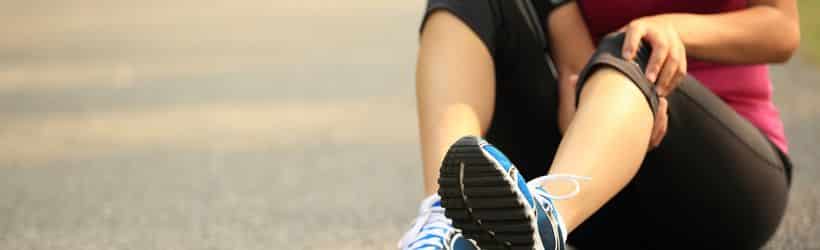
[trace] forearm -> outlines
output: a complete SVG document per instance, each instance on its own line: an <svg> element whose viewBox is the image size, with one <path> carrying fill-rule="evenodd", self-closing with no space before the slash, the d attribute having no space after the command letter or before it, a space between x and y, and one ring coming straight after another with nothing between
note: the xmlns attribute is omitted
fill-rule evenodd
<svg viewBox="0 0 820 250"><path fill-rule="evenodd" d="M595 48L579 9L576 3L572 2L561 7L553 11L548 18L550 42L552 55L558 69L560 77L566 78L571 75L579 73L593 52Z"/></svg>
<svg viewBox="0 0 820 250"><path fill-rule="evenodd" d="M559 91L559 112L563 115L559 115L559 126L563 132L574 114L575 100L575 81L572 77L580 73L594 51L594 47L593 43L580 12L576 3L570 3L553 11L548 18L549 28L548 26L551 48L551 54L555 62L558 71Z"/></svg>
<svg viewBox="0 0 820 250"><path fill-rule="evenodd" d="M684 43L687 52L687 56L704 60L730 64L746 64L783 62L789 59L799 44L799 25L796 16L789 15L772 6L759 5L742 10L727 13L703 15L695 14L665 14L648 18L659 18L675 27Z"/></svg>

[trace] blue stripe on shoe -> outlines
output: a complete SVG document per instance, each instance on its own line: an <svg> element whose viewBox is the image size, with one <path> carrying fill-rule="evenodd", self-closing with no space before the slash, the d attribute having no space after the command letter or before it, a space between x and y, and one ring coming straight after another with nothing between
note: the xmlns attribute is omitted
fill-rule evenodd
<svg viewBox="0 0 820 250"><path fill-rule="evenodd" d="M535 208L535 202L529 190L529 188L523 176L521 176L516 170L515 174L518 175L516 179L518 180L518 189L524 197L525 197L531 208Z"/></svg>
<svg viewBox="0 0 820 250"><path fill-rule="evenodd" d="M515 168L510 160L499 150L490 144L486 144L481 148L485 151L496 160L507 173L515 175L516 176L510 176L513 180L517 180L517 187L519 191L525 198L531 207L534 207L535 203L524 178L517 170L513 171L509 171L514 168Z"/></svg>
<svg viewBox="0 0 820 250"><path fill-rule="evenodd" d="M530 206L534 210L536 217L536 221L540 239L543 245L544 249L555 250L566 250L563 224L559 221L560 217L552 201L548 195L543 197L540 193L541 187L533 187L534 189L530 191L530 186L509 159L498 149L482 140L480 146L486 157L490 157L515 183L514 191L520 194L526 199ZM538 200L535 199L534 195L538 195ZM581 177L571 177L574 178L583 178Z"/></svg>
<svg viewBox="0 0 820 250"><path fill-rule="evenodd" d="M548 198L545 200L546 204L539 202L534 209L536 210L538 229L543 245L545 249L550 249L565 250L566 248L563 229L558 212L552 200ZM546 209L548 207L551 209Z"/></svg>
<svg viewBox="0 0 820 250"><path fill-rule="evenodd" d="M431 226L427 227L423 227L421 230L423 231L434 230L441 230L446 232L450 230L452 230L452 228L447 228L439 226Z"/></svg>
<svg viewBox="0 0 820 250"><path fill-rule="evenodd" d="M427 247L434 247L443 249L443 248L446 244L446 243L445 239L437 235L430 234L423 237L417 239L413 242L425 241L424 240L435 238L441 241L440 245L429 244L425 244L420 246L415 247L412 249L419 249Z"/></svg>
<svg viewBox="0 0 820 250"><path fill-rule="evenodd" d="M445 249L442 246L430 244L426 244L413 248L413 250L420 250L428 248L431 249L435 250L438 249Z"/></svg>
<svg viewBox="0 0 820 250"><path fill-rule="evenodd" d="M556 249L556 240L562 240L555 238L554 226L551 224L553 223L546 214L547 213L541 205L537 205L535 209L536 210L538 229L540 236L544 249ZM561 237L560 235L557 237Z"/></svg>
<svg viewBox="0 0 820 250"><path fill-rule="evenodd" d="M481 148L483 149L491 155L495 160L501 164L505 171L509 171L509 168L513 166L512 165L511 161L502 153L496 148L490 144L486 144Z"/></svg>
<svg viewBox="0 0 820 250"><path fill-rule="evenodd" d="M450 246L452 250L477 250L477 247L471 242L465 238L460 234L456 234L451 240L451 246Z"/></svg>

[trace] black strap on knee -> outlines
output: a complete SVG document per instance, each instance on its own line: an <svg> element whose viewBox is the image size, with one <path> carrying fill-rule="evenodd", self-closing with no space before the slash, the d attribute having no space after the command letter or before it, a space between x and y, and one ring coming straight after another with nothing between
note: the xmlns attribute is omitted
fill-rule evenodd
<svg viewBox="0 0 820 250"><path fill-rule="evenodd" d="M578 77L576 92L576 105L577 107L580 95L588 77L596 70L601 67L609 67L618 70L630 79L641 91L644 95L653 113L657 111L659 99L657 94L654 90L653 85L644 75L651 53L651 47L646 43L642 42L634 60L628 61L623 58L621 53L625 38L625 34L621 32L609 35L603 38L600 42L596 51Z"/></svg>

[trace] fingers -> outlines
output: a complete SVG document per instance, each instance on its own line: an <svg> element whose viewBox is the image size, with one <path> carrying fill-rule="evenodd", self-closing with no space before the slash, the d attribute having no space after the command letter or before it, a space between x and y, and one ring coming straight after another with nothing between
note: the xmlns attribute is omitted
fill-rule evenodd
<svg viewBox="0 0 820 250"><path fill-rule="evenodd" d="M671 43L670 47L671 47L669 54L666 58L666 60L663 64L660 75L656 83L656 91L659 96L665 97L674 90L686 74L686 60L685 49L682 43ZM670 35L671 40L679 39L675 33Z"/></svg>
<svg viewBox="0 0 820 250"><path fill-rule="evenodd" d="M572 85L573 87L577 86L578 76L579 78L578 74L573 74L568 77L569 81Z"/></svg>
<svg viewBox="0 0 820 250"><path fill-rule="evenodd" d="M679 47L677 52L679 60L679 64L675 73L675 77L672 79L671 84L665 92L663 96L669 95L674 89L678 87L686 76L688 64L687 60L685 47L681 44Z"/></svg>
<svg viewBox="0 0 820 250"><path fill-rule="evenodd" d="M659 104L654 123L652 134L650 140L650 148L654 148L658 146L662 141L667 131L668 125L668 114L667 116L668 104L667 100L664 96L659 99Z"/></svg>
<svg viewBox="0 0 820 250"><path fill-rule="evenodd" d="M686 75L688 71L688 67L687 54L685 46L681 43L681 45L679 48L679 53L683 56L683 60L681 62L680 73L685 76Z"/></svg>
<svg viewBox="0 0 820 250"><path fill-rule="evenodd" d="M646 26L639 22L633 22L623 28L622 31L625 32L625 37L624 44L622 50L622 57L627 60L633 60L639 48L641 41L644 36L646 32Z"/></svg>
<svg viewBox="0 0 820 250"><path fill-rule="evenodd" d="M647 79L651 82L657 82L659 74L671 50L669 38L658 30L650 30L646 32L645 39L651 44L652 48L652 53L645 72Z"/></svg>
<svg viewBox="0 0 820 250"><path fill-rule="evenodd" d="M660 27L637 19L621 29L626 34L622 52L624 59L630 60L634 59L641 45L641 41L645 41L652 46L652 51L645 72L646 78L655 85L656 92L661 96L666 96L673 91L685 76L687 69L685 49L676 31L672 29Z"/></svg>
<svg viewBox="0 0 820 250"><path fill-rule="evenodd" d="M676 78L673 79L673 85L670 91L666 93L666 95L670 94L672 89L673 91L679 85L680 85L683 80L686 76L688 71L688 64L685 46L681 43L681 46L679 46L679 52L677 52L681 55L680 66L678 67L678 71L676 75Z"/></svg>
<svg viewBox="0 0 820 250"><path fill-rule="evenodd" d="M675 53L671 53L666 59L661 70L660 74L655 87L656 93L660 96L665 97L671 90L673 83L675 77L676 79L680 61L679 56Z"/></svg>

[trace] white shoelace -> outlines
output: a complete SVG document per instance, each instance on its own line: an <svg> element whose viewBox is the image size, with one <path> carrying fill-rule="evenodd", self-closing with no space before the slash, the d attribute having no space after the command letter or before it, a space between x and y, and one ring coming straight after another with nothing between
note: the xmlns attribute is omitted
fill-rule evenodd
<svg viewBox="0 0 820 250"><path fill-rule="evenodd" d="M538 203L542 204L547 211L548 212L554 209L550 200L563 200L571 198L577 195L580 191L580 180L586 181L592 178L569 174L550 174L552 175L543 176L536 178L527 183L527 185L534 194L533 195ZM542 187L542 184L547 181L556 181L559 180L569 181L574 184L574 188L572 192L564 195L554 195L547 192L545 188ZM559 226L561 230L563 238L566 239L568 233L566 229L566 226L557 210L555 210Z"/></svg>
<svg viewBox="0 0 820 250"><path fill-rule="evenodd" d="M539 177L527 182L527 185L534 194L536 200L543 205L547 211L553 209L549 200L565 200L576 196L581 190L581 183L578 181L587 181L593 179L589 177L570 174L552 174ZM572 182L575 186L569 194L561 195L557 195L551 194L541 185L548 181L558 181L560 180Z"/></svg>
<svg viewBox="0 0 820 250"><path fill-rule="evenodd" d="M549 204L548 199L555 200L563 200L571 198L577 195L580 191L580 181L584 181L592 179L589 177L581 176L569 174L553 174L539 177L532 180L527 183L528 187L535 193L535 197L539 203L544 204ZM567 194L561 195L556 195L548 193L544 188L537 188L542 186L544 182L549 181L557 181L559 180L570 181L574 186L573 191Z"/></svg>
<svg viewBox="0 0 820 250"><path fill-rule="evenodd" d="M438 246L443 249L445 248L446 240L454 230L451 220L445 217L445 209L439 206L434 207L431 205L440 200L439 195L433 195L424 200L420 208L420 215L414 220L413 227L408 231L404 235L398 243L398 249L413 249L420 246L429 245ZM420 239L431 235L435 236L424 239Z"/></svg>

